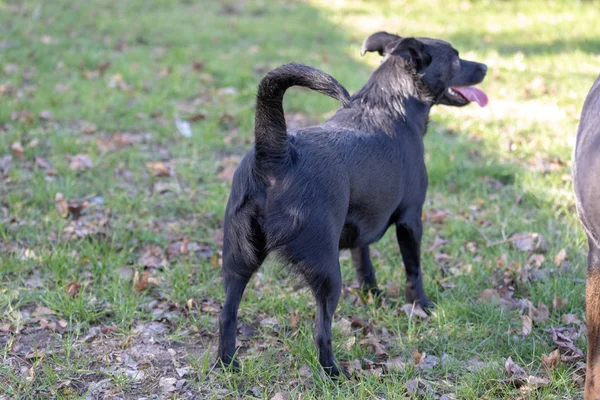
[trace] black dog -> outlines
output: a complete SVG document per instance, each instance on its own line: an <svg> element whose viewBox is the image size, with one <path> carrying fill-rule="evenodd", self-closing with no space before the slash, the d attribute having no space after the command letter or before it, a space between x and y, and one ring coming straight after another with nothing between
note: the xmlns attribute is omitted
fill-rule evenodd
<svg viewBox="0 0 600 400"><path fill-rule="evenodd" d="M573 160L573 182L575 191L577 207L581 221L587 234L589 247L586 289L586 320L588 340L587 365L585 391L584 400L600 400L600 76L590 90L583 107L577 137Z"/></svg>
<svg viewBox="0 0 600 400"><path fill-rule="evenodd" d="M423 290L420 251L422 229L421 214L428 182L424 159L423 137L426 132L430 108L436 104L463 106L475 99L482 107L488 100L482 91L468 86L482 82L488 68L483 64L462 60L448 42L426 38L404 38L380 31L366 39L362 51L376 51L386 57L364 87L351 97L343 87L329 75L310 67L296 64L285 65L268 73L259 85L256 105L254 149L247 154L235 174L224 222L223 269L226 298L220 318L219 359L226 364L234 363L238 307L245 287L268 253L275 252L304 277L316 298L317 311L314 335L321 365L333 376L340 374L333 355L331 323L341 292L342 284L338 250L349 247L362 288L378 293L374 270L369 255L369 245L382 237L390 225L394 224L407 275L405 298L426 308L432 305ZM287 132L282 105L284 90L295 85L304 86L340 100L344 106L331 118L318 126Z"/></svg>

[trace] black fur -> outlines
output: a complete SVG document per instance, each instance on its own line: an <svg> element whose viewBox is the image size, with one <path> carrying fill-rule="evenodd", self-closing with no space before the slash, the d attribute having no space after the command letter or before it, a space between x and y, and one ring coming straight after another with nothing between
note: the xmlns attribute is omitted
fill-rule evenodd
<svg viewBox="0 0 600 400"><path fill-rule="evenodd" d="M226 364L234 364L237 311L245 287L268 253L276 252L305 278L316 298L317 316L314 334L321 364L330 375L339 375L332 349L331 322L340 296L342 283L338 255L340 248L350 248L362 289L379 293L368 246L381 238L390 225L394 224L407 275L405 299L427 308L432 304L423 291L420 261L420 247L422 231L421 214L427 187L427 176L424 160L423 136L426 132L430 108L435 104L466 105L468 100L448 94L448 87L477 84L485 77L486 65L461 60L455 50L446 42L424 38L402 38L390 34L378 33L366 39L363 50L385 53L385 59L362 89L350 98L344 88L327 74L306 66L290 64L270 72L259 85L255 127L255 146L245 157L235 174L224 221L223 274L226 298L220 319L219 359ZM292 85L305 86L340 100L344 106L323 124L287 133L281 104L284 91Z"/></svg>

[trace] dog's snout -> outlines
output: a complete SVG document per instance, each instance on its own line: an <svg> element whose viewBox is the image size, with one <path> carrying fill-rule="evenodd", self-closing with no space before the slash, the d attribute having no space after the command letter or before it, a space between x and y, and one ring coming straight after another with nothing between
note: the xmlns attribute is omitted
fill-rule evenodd
<svg viewBox="0 0 600 400"><path fill-rule="evenodd" d="M487 65L482 63L474 62L468 62L469 69L468 67L465 71L467 74L466 79L472 84L478 83L482 81L485 77L487 72Z"/></svg>
<svg viewBox="0 0 600 400"><path fill-rule="evenodd" d="M487 73L487 65L485 64L480 64L479 67L479 71L480 71L478 75L479 75L477 79L480 81L482 81L485 77Z"/></svg>

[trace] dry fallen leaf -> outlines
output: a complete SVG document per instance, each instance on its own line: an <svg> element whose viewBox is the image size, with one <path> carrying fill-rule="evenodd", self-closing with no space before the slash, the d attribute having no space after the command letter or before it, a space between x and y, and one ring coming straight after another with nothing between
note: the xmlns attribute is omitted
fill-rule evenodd
<svg viewBox="0 0 600 400"><path fill-rule="evenodd" d="M580 388L583 389L585 384L586 364L586 363L580 362L576 363L577 369L573 372L572 377L573 382Z"/></svg>
<svg viewBox="0 0 600 400"><path fill-rule="evenodd" d="M555 311L563 311L568 303L568 298L562 299L558 296L555 296L552 303L552 306Z"/></svg>
<svg viewBox="0 0 600 400"><path fill-rule="evenodd" d="M78 295L80 291L81 287L81 284L78 282L73 281L69 283L66 289L67 293L69 296L70 297L74 297Z"/></svg>
<svg viewBox="0 0 600 400"><path fill-rule="evenodd" d="M204 302L200 304L200 311L203 312L213 314L219 314L221 310L218 306L215 305L208 302ZM269 325L269 324L265 322L273 322L273 326L277 324L277 320L275 319L267 319L269 320L265 320L261 321L261 324Z"/></svg>
<svg viewBox="0 0 600 400"><path fill-rule="evenodd" d="M43 306L42 306L38 304L32 315L36 317L39 317L47 315L55 315L56 313L52 310L47 307Z"/></svg>
<svg viewBox="0 0 600 400"><path fill-rule="evenodd" d="M299 376L308 377L312 376L312 373L310 369L307 365L303 365L298 371Z"/></svg>
<svg viewBox="0 0 600 400"><path fill-rule="evenodd" d="M546 378L547 377L529 375L526 380L526 386L522 387L521 388L522 391L525 391L539 388L545 386L549 385L551 383L550 379Z"/></svg>
<svg viewBox="0 0 600 400"><path fill-rule="evenodd" d="M541 234L530 232L525 232L523 233L517 233L511 236L510 240L518 250L530 252L530 251L541 252L546 252L547 246L544 238Z"/></svg>
<svg viewBox="0 0 600 400"><path fill-rule="evenodd" d="M511 357L508 357L505 362L505 370L510 376L519 375L526 375L526 373L523 368L522 368L517 364L513 361Z"/></svg>
<svg viewBox="0 0 600 400"><path fill-rule="evenodd" d="M48 110L44 110L39 113L39 118L43 120L47 120L49 121L54 119L53 114L52 112Z"/></svg>
<svg viewBox="0 0 600 400"><path fill-rule="evenodd" d="M383 343L371 333L368 333L366 337L359 342L360 345L366 345L372 347L373 350L377 356L383 356L387 355L387 351Z"/></svg>
<svg viewBox="0 0 600 400"><path fill-rule="evenodd" d="M411 399L414 398L424 398L427 394L430 389L431 389L431 385L426 381L420 378L413 378L406 383L406 390Z"/></svg>
<svg viewBox="0 0 600 400"><path fill-rule="evenodd" d="M563 314L561 318L564 323L568 325L571 324L581 324L581 320L574 314Z"/></svg>
<svg viewBox="0 0 600 400"><path fill-rule="evenodd" d="M76 171L84 171L88 169L93 167L93 164L89 156L85 154L77 154L71 159L70 168L71 170Z"/></svg>
<svg viewBox="0 0 600 400"><path fill-rule="evenodd" d="M157 161L159 162L147 162L146 165L147 169L150 171L153 176L162 177L167 177L172 175L172 173L171 169L169 165L161 161Z"/></svg>
<svg viewBox="0 0 600 400"><path fill-rule="evenodd" d="M134 273L133 280L133 286L135 290L139 292L145 290L148 284L147 280L149 276L149 272L145 272L143 276L141 278L138 270L137 269Z"/></svg>
<svg viewBox="0 0 600 400"><path fill-rule="evenodd" d="M132 89L131 88L123 78L121 74L119 73L115 73L110 79L108 85L111 88L117 88L124 91L129 91ZM100 75L100 71L92 71L97 73L96 74L96 75Z"/></svg>
<svg viewBox="0 0 600 400"><path fill-rule="evenodd" d="M438 236L436 235L433 243L428 249L429 252L433 252L433 251L447 243L447 240L442 239Z"/></svg>
<svg viewBox="0 0 600 400"><path fill-rule="evenodd" d="M149 271L145 271L140 277L139 271L136 270L134 274L133 281L133 286L136 291L140 292L146 289L149 285L158 286L160 282L155 278L151 276Z"/></svg>
<svg viewBox="0 0 600 400"><path fill-rule="evenodd" d="M549 319L550 313L550 312L547 306L540 301L538 304L537 308L535 307L531 307L531 316L532 320L538 323L544 323Z"/></svg>
<svg viewBox="0 0 600 400"><path fill-rule="evenodd" d="M350 338L345 341L342 345L342 348L347 351L349 351L353 348L356 343L356 338L355 336L351 336Z"/></svg>
<svg viewBox="0 0 600 400"><path fill-rule="evenodd" d="M542 366L547 369L547 370L552 371L554 367L558 365L560 362L560 354L559 349L557 349L553 351L548 355L542 354L541 358L542 360Z"/></svg>
<svg viewBox="0 0 600 400"><path fill-rule="evenodd" d="M337 330L338 330L339 334L343 336L348 336L352 334L352 325L351 321L343 317L333 323L333 327Z"/></svg>
<svg viewBox="0 0 600 400"><path fill-rule="evenodd" d="M420 353L418 349L414 349L412 353L413 357L413 363L416 368L420 365L424 358L424 354L425 355L427 354Z"/></svg>
<svg viewBox="0 0 600 400"><path fill-rule="evenodd" d="M438 356L429 355L425 353L422 353L421 362L415 367L422 370L426 370L433 369L438 364L439 360Z"/></svg>
<svg viewBox="0 0 600 400"><path fill-rule="evenodd" d="M56 170L54 170L49 162L44 158L36 155L35 158L36 165L40 168L44 170L46 170L46 175L56 175Z"/></svg>
<svg viewBox="0 0 600 400"><path fill-rule="evenodd" d="M14 142L11 146L11 151L14 156L18 158L22 158L24 153L24 150L20 142L16 141L18 142Z"/></svg>
<svg viewBox="0 0 600 400"><path fill-rule="evenodd" d="M406 314L410 319L413 315L419 317L423 319L427 319L429 317L425 311L417 304L416 303L414 304L406 304L401 308Z"/></svg>
<svg viewBox="0 0 600 400"><path fill-rule="evenodd" d="M290 325L292 329L296 329L298 324L298 321L299 311L297 310L293 311L290 311Z"/></svg>
<svg viewBox="0 0 600 400"><path fill-rule="evenodd" d="M528 336L532 331L532 322L531 318L527 315L523 315L522 318L522 332L524 336Z"/></svg>
<svg viewBox="0 0 600 400"><path fill-rule="evenodd" d="M567 257L566 249L563 248L558 252L554 258L554 261L556 266L560 266L562 263Z"/></svg>
<svg viewBox="0 0 600 400"><path fill-rule="evenodd" d="M273 400L287 400L287 396L284 393L278 392L270 399Z"/></svg>
<svg viewBox="0 0 600 400"><path fill-rule="evenodd" d="M97 127L93 123L86 121L81 121L81 131L86 134L92 134L96 132L97 131Z"/></svg>
<svg viewBox="0 0 600 400"><path fill-rule="evenodd" d="M561 361L569 363L575 363L584 357L584 353L574 345L574 341L578 338L579 334L574 328L551 328L547 331L551 332L553 342L558 346L561 356Z"/></svg>
<svg viewBox="0 0 600 400"><path fill-rule="evenodd" d="M442 223L446 221L447 220L450 213L446 210L431 209L425 216L425 220L432 223Z"/></svg>
<svg viewBox="0 0 600 400"><path fill-rule="evenodd" d="M95 326L90 328L87 335L83 338L80 340L83 342L89 343L95 340L98 336L102 334L102 329L99 327Z"/></svg>
<svg viewBox="0 0 600 400"><path fill-rule="evenodd" d="M477 251L477 243L475 242L470 241L465 243L465 249L470 252L472 253L476 253Z"/></svg>
<svg viewBox="0 0 600 400"><path fill-rule="evenodd" d="M61 217L66 218L68 215L68 205L67 201L62 193L56 193L55 198L55 206Z"/></svg>
<svg viewBox="0 0 600 400"><path fill-rule="evenodd" d="M159 379L159 385L162 390L163 393L167 393L172 392L177 390L175 386L176 382L177 384L177 380L178 379L174 378L163 377Z"/></svg>
<svg viewBox="0 0 600 400"><path fill-rule="evenodd" d="M344 360L340 361L340 365L344 371L349 375L347 376L353 376L358 374L362 371L361 363L359 360L355 359L356 360Z"/></svg>
<svg viewBox="0 0 600 400"><path fill-rule="evenodd" d="M541 266L545 260L545 256L542 254L532 254L529 258L528 263L538 268L541 267Z"/></svg>
<svg viewBox="0 0 600 400"><path fill-rule="evenodd" d="M477 302L488 301L501 298L497 290L495 289L484 289L480 294L480 296Z"/></svg>
<svg viewBox="0 0 600 400"><path fill-rule="evenodd" d="M387 360L385 364L389 372L400 372L400 373L404 372L406 368L406 364L404 361L402 356L398 356L391 359Z"/></svg>
<svg viewBox="0 0 600 400"><path fill-rule="evenodd" d="M155 268L165 267L167 265L167 261L164 255L163 251L160 247L151 245L147 245L142 249L142 253L138 259L137 264L144 267Z"/></svg>

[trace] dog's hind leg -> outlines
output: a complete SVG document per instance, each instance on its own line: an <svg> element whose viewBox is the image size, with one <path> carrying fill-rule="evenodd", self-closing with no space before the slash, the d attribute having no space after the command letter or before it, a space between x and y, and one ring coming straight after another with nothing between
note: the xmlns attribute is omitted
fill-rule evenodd
<svg viewBox="0 0 600 400"><path fill-rule="evenodd" d="M418 303L424 310L431 307L432 303L425 294L422 281L421 256L420 252L422 232L421 209L404 213L402 217L396 224L397 239L402 255L406 273L406 282L405 297L407 302L412 303Z"/></svg>
<svg viewBox="0 0 600 400"><path fill-rule="evenodd" d="M326 373L333 377L338 376L340 372L334 356L332 342L332 319L341 295L342 279L339 261L339 248L336 235L325 232L319 221L314 221L313 229L306 229L288 245L284 252L302 275L309 286L315 298L317 308L314 332L314 339L318 352L319 360Z"/></svg>
<svg viewBox="0 0 600 400"><path fill-rule="evenodd" d="M241 250L240 244L249 239L243 237L231 238L225 233L223 248L223 281L225 289L225 301L220 315L219 326L219 339L218 362L222 362L226 366L239 367L235 358L238 309L245 287L254 273L260 266L266 256L264 249L264 238L259 228L254 224L251 237L255 240L251 252Z"/></svg>
<svg viewBox="0 0 600 400"><path fill-rule="evenodd" d="M336 364L332 343L332 322L334 313L341 295L342 281L340 266L337 257L330 257L323 260L324 264L318 266L316 270L311 273L307 280L316 299L317 309L314 333L314 338L317 348L319 356L319 360L326 373L334 377L339 375L339 370Z"/></svg>
<svg viewBox="0 0 600 400"><path fill-rule="evenodd" d="M600 248L595 244L593 240L589 240L589 246L588 263L586 287L586 321L588 336L587 367L585 389L585 400L596 400L600 399L600 297Z"/></svg>
<svg viewBox="0 0 600 400"><path fill-rule="evenodd" d="M374 295L380 295L381 293L378 287L374 268L371 261L369 247L365 246L363 247L351 249L352 258L361 290L365 292L365 293L370 292Z"/></svg>

